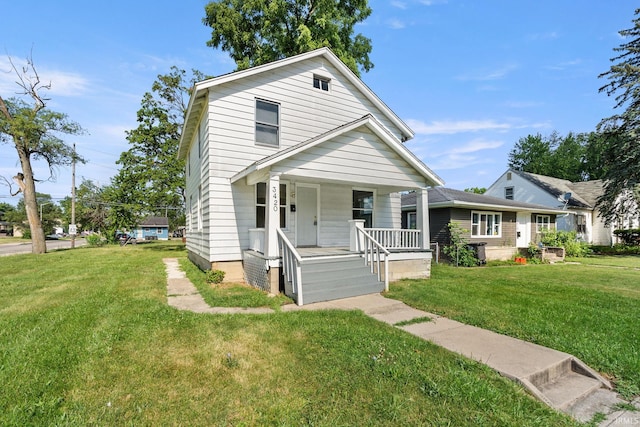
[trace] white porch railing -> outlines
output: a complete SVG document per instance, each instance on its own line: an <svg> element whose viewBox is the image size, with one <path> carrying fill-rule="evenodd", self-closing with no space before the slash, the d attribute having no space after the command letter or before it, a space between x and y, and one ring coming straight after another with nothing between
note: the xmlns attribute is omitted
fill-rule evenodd
<svg viewBox="0 0 640 427"><path fill-rule="evenodd" d="M302 263L302 259L291 242L289 240L281 229L277 228L278 241L282 262L283 273L285 277L285 280L290 282L292 286L292 293L297 295L297 305L303 305L301 263Z"/></svg>
<svg viewBox="0 0 640 427"><path fill-rule="evenodd" d="M400 249L404 250L417 249L421 249L421 230L403 229L375 228L366 228L365 230L370 236L384 247L388 249Z"/></svg>
<svg viewBox="0 0 640 427"><path fill-rule="evenodd" d="M357 239L359 245L363 246L357 249L363 252L364 256L365 264L370 267L372 273L377 273L378 281L382 281L381 266L381 258L384 258L384 281L385 291L389 291L389 268L388 257L390 252L367 232L368 231L358 226L355 227L358 237L362 237L363 240ZM373 268L375 264L377 268Z"/></svg>

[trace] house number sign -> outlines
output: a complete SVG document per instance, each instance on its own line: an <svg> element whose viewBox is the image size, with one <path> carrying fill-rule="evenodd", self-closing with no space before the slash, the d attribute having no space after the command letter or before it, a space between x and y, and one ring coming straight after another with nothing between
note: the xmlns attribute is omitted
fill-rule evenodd
<svg viewBox="0 0 640 427"><path fill-rule="evenodd" d="M278 195L278 187L276 186L272 186L272 191L273 211L275 212L279 210Z"/></svg>

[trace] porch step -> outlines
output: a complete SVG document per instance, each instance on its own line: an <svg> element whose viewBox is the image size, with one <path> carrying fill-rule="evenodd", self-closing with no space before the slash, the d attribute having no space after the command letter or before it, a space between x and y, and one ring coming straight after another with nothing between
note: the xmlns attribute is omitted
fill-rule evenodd
<svg viewBox="0 0 640 427"><path fill-rule="evenodd" d="M337 258L306 260L302 265L302 282L304 287L303 298L305 304L380 292L384 290L384 283L377 280L377 274L372 274L369 267L364 264L364 260L358 256L346 256Z"/></svg>

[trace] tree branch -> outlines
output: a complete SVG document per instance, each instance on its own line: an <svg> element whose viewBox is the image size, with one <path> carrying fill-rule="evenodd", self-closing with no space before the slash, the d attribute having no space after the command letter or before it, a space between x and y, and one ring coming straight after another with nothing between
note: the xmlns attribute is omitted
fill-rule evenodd
<svg viewBox="0 0 640 427"><path fill-rule="evenodd" d="M21 67L21 71L19 71L12 58L8 56L9 61L19 80L17 83L23 90L22 94L27 95L33 98L35 102L34 107L34 112L39 111L45 107L46 103L51 98L47 98L40 95L39 91L44 89L51 90L51 82L48 84L42 84L38 73L33 62L32 53L26 58L27 64ZM29 75L30 71L32 71L34 75Z"/></svg>

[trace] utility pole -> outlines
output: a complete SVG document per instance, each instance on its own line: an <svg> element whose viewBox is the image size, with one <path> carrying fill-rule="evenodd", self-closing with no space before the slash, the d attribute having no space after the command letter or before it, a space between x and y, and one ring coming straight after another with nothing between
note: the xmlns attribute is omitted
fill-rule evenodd
<svg viewBox="0 0 640 427"><path fill-rule="evenodd" d="M71 248L75 248L75 242L77 230L75 220L75 203L76 195L75 176L76 154L76 145L74 141L73 148L72 171L72 189L71 212L71 221L69 233L71 234Z"/></svg>

